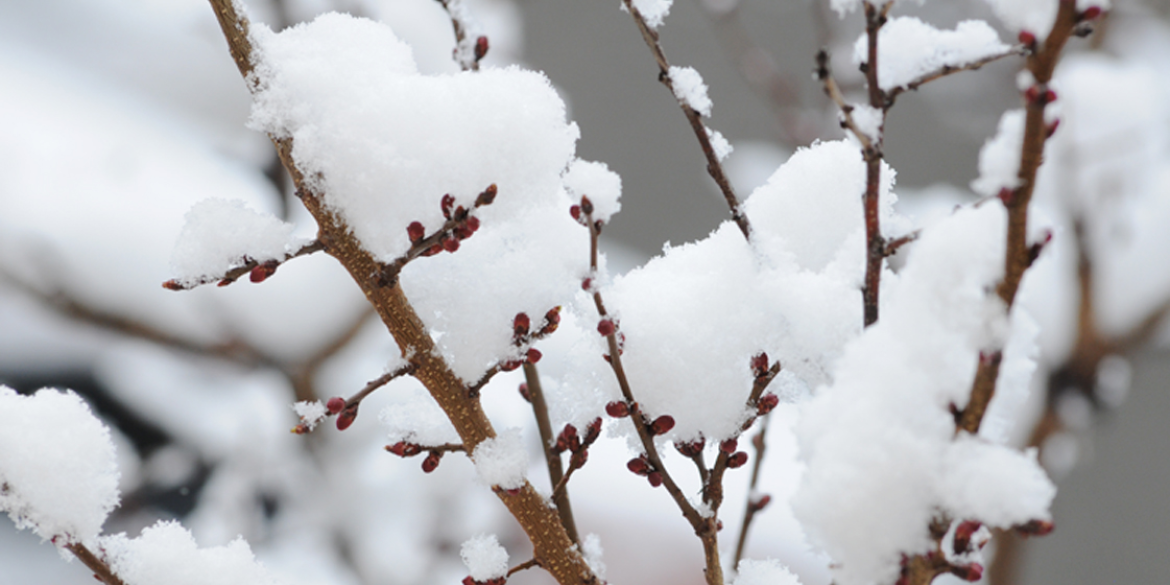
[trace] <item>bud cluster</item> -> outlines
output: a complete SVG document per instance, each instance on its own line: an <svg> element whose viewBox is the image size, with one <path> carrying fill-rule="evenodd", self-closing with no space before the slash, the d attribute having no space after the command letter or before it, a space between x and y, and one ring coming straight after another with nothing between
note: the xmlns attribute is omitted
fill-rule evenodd
<svg viewBox="0 0 1170 585"><path fill-rule="evenodd" d="M424 451L428 452L421 465L422 470L426 473L431 473L438 467L445 450L436 448L428 449L421 445L405 441L400 441L394 444L386 446L385 450L400 457L406 458L416 456L420 454Z"/></svg>
<svg viewBox="0 0 1170 585"><path fill-rule="evenodd" d="M567 423L557 438L555 443L552 447L552 451L557 454L567 451L572 453L570 464L572 468L579 468L584 466L588 459L588 448L599 438L603 420L599 417L589 423L585 431L584 438L580 436L575 426Z"/></svg>

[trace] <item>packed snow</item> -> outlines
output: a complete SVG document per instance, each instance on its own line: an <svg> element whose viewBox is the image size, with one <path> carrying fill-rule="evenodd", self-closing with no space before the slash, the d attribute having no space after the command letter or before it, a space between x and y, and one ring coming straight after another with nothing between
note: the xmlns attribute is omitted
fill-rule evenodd
<svg viewBox="0 0 1170 585"><path fill-rule="evenodd" d="M691 67L677 66L671 66L668 72L673 92L677 99L703 116L711 116L712 102L708 96L708 87L697 70Z"/></svg>
<svg viewBox="0 0 1170 585"><path fill-rule="evenodd" d="M916 17L902 16L890 18L878 34L878 74L879 86L885 91L904 86L929 73L948 67L959 67L990 56L1006 52L1011 47L1001 42L996 31L986 21L976 20L961 21L954 30L940 30ZM855 42L853 57L854 63L866 63L868 59L868 37L864 34Z"/></svg>
<svg viewBox="0 0 1170 585"><path fill-rule="evenodd" d="M1023 148L1025 111L1020 109L1006 111L1000 120L996 135L987 141L981 149L979 159L979 177L972 182L971 187L975 192L988 197L997 195L1002 189L1014 189L1020 185L1019 173L1021 152Z"/></svg>
<svg viewBox="0 0 1170 585"><path fill-rule="evenodd" d="M177 281L188 286L217 280L229 270L243 264L249 259L262 263L269 260L282 260L292 253L299 242L292 237L294 226L272 215L249 209L244 201L213 198L198 203L186 214L185 223L173 250L171 265Z"/></svg>
<svg viewBox="0 0 1170 585"><path fill-rule="evenodd" d="M504 489L516 489L525 485L528 466L528 453L519 428L511 428L500 432L498 436L479 443L471 454L478 476L487 485Z"/></svg>
<svg viewBox="0 0 1170 585"><path fill-rule="evenodd" d="M669 13L674 0L630 0L634 6L646 21L648 26L652 29L658 28ZM627 10L624 0L621 6L623 11Z"/></svg>
<svg viewBox="0 0 1170 585"><path fill-rule="evenodd" d="M304 424L308 426L309 430L314 429L317 424L327 416L328 412L326 406L319 401L300 401L291 405L294 411Z"/></svg>
<svg viewBox="0 0 1170 585"><path fill-rule="evenodd" d="M24 396L5 386L0 386L0 510L5 510L19 528L29 528L44 540L53 539L60 546L76 542L91 541L97 537L108 515L119 503L119 475L114 446L108 430L92 413L88 405L72 391L44 389L31 396Z"/></svg>
<svg viewBox="0 0 1170 585"><path fill-rule="evenodd" d="M621 177L609 169L605 163L576 159L570 165L563 178L566 190L574 201L578 201L582 197L588 197L593 206L593 219L608 222L621 208L620 199L622 187Z"/></svg>
<svg viewBox="0 0 1170 585"><path fill-rule="evenodd" d="M162 521L144 529L137 538L128 538L124 533L101 538L100 545L115 573L128 585L196 585L210 583L221 585L277 585L282 582L256 561L248 544L238 537L226 546L199 548L190 532L176 521Z"/></svg>
<svg viewBox="0 0 1170 585"><path fill-rule="evenodd" d="M464 542L461 547L460 555L472 578L477 581L484 582L491 579L505 576L509 568L508 563L509 556L507 552L499 543L496 535L492 534L476 536Z"/></svg>
<svg viewBox="0 0 1170 585"><path fill-rule="evenodd" d="M800 585L800 580L777 560L771 559L763 561L746 559L740 562L733 585Z"/></svg>

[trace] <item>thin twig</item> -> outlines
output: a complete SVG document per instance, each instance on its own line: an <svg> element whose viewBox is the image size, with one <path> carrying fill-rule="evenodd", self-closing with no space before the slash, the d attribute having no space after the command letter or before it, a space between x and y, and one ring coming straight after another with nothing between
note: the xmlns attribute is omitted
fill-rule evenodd
<svg viewBox="0 0 1170 585"><path fill-rule="evenodd" d="M125 585L125 583L116 575L105 561L93 553L83 544L78 542L65 545L66 548L88 568L94 573L94 577L107 585Z"/></svg>
<svg viewBox="0 0 1170 585"><path fill-rule="evenodd" d="M410 262L420 257L439 253L444 250L443 243L453 237L457 242L472 235L475 230L467 227L477 221L468 209L461 206L450 212L450 216L438 230L413 242L411 248L403 255L391 262L382 266L377 276L377 284L382 287L388 287L396 284L399 273ZM491 184L477 197L472 209L492 204L497 194L496 184Z"/></svg>
<svg viewBox="0 0 1170 585"><path fill-rule="evenodd" d="M508 577L517 572L540 566L539 559L533 558L518 565L509 569L505 576Z"/></svg>
<svg viewBox="0 0 1170 585"><path fill-rule="evenodd" d="M538 372L534 364L525 363L523 367L528 390L541 439L541 444L549 474L550 485L554 486L551 498L556 506L563 525L574 543L580 543L567 489L563 486L568 477L563 470L561 457L553 449L555 440L549 416L547 404Z"/></svg>
<svg viewBox="0 0 1170 585"><path fill-rule="evenodd" d="M345 408L348 408L358 404L366 397L378 389L397 378L413 373L416 367L414 363L408 363L369 382L363 389L356 393L346 400Z"/></svg>
<svg viewBox="0 0 1170 585"><path fill-rule="evenodd" d="M286 254L284 258L262 262L246 257L241 265L226 271L222 276L203 276L197 282L188 284L174 279L164 282L163 287L169 290L179 291L192 289L206 284L215 283L219 286L226 286L233 283L244 275L253 273L256 269L266 269L267 273L261 279L265 279L273 273L278 266L295 258L324 250L325 246L322 242L315 240L290 253Z"/></svg>
<svg viewBox="0 0 1170 585"><path fill-rule="evenodd" d="M491 368L476 382L467 388L467 395L471 398L477 398L479 395L482 389L495 375L501 371L501 367L497 364Z"/></svg>
<svg viewBox="0 0 1170 585"><path fill-rule="evenodd" d="M921 234L920 228L898 238L889 239L886 241L883 254L887 257L895 255L902 247L917 240Z"/></svg>
<svg viewBox="0 0 1170 585"><path fill-rule="evenodd" d="M821 81L826 94L838 107L842 117L842 125L850 131L862 145L863 151L868 152L876 152L875 139L861 129L851 114L855 107L848 103L841 92L839 86L832 75L830 65L830 57L826 49L820 49L816 56L817 67L815 73L817 79Z"/></svg>
<svg viewBox="0 0 1170 585"><path fill-rule="evenodd" d="M454 58L463 71L479 71L479 62L487 52L487 37L478 37L475 41L475 47L468 47L468 36L474 27L470 19L462 0L437 0L448 13L451 21L456 42L456 46L452 53ZM467 54L470 49L471 54Z"/></svg>
<svg viewBox="0 0 1170 585"><path fill-rule="evenodd" d="M887 98L891 105L898 95L907 91L917 90L921 86L932 81L963 71L978 70L983 66L1001 59L1015 55L1024 56L1030 52L1029 48L1022 44L1016 44L999 53L994 54L957 66L947 65L928 73L924 74L905 84L891 89L887 93Z"/></svg>
<svg viewBox="0 0 1170 585"><path fill-rule="evenodd" d="M754 499L753 496L756 492L761 472L762 464L766 450L766 435L771 415L764 415L759 430L752 440L752 444L755 450L755 458L749 484L747 501L745 507L744 517L742 522L732 565L738 567L744 552L751 524L756 514L763 509L762 500Z"/></svg>
<svg viewBox="0 0 1170 585"><path fill-rule="evenodd" d="M733 219L746 239L750 238L751 228L747 217L743 213L738 199L718 157L715 153L708 131L701 119L700 114L683 100L677 100L681 109L688 120L707 160L707 171L718 186L730 210ZM659 42L658 33L650 27L641 13L631 0L623 0L625 7L634 20L646 44L653 54L660 71L658 79L674 94L674 89L670 74L670 65Z"/></svg>

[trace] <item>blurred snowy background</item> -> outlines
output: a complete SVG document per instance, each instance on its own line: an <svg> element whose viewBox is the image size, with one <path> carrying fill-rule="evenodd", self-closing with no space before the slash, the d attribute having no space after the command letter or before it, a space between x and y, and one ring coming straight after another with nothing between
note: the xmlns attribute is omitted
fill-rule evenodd
<svg viewBox="0 0 1170 585"><path fill-rule="evenodd" d="M244 535L265 563L295 583L457 583L465 575L458 544L479 532L497 532L517 561L524 559L525 538L488 490L474 483L471 465L453 456L432 475L383 451L384 433L373 412L420 389L409 379L377 393L352 429L293 436L292 401L350 394L381 373L396 349L343 271L325 255L298 259L261 287L245 283L178 294L163 290L171 249L189 207L205 197L239 198L297 223L302 233L313 233L311 221L286 193L287 184L266 138L245 128L249 99L207 3L196 0L0 0L0 382L25 392L52 385L81 392L117 431L124 503L105 529L133 533L161 518L181 518L205 547ZM706 174L699 149L632 23L615 2L568 0L477 0L468 4L492 41L486 65L517 63L545 72L562 93L582 133L579 156L605 162L624 178L623 210L606 230L611 267L621 270L640 264L669 243L701 239L726 218L726 208ZM1114 336L1130 332L1165 301L1170 290L1168 227L1170 39L1162 4L1122 0L1094 39L1076 42L1063 92L1070 119L1084 119L1050 161L1070 172L1048 176L1049 215L1089 224L1094 254L1101 260L1099 326ZM1056 406L1061 430L1046 437L1044 460L1059 484L1054 535L1028 543L1021 583L1165 582L1170 468L1163 418L1170 410L1165 330L1123 359L1104 360L1096 390L1067 397ZM834 114L809 74L817 47L830 46L843 84L860 87L847 58L861 18L838 19L823 1L678 0L661 31L668 57L702 72L715 105L711 122L737 148L727 163L742 199L796 149L818 138L838 138ZM926 218L968 199L981 144L993 133L1002 110L1018 106L1014 63L1009 59L902 96L887 122L885 150L908 214ZM613 583L701 582L701 548L666 496L623 469L628 453L621 441L603 441L571 484L580 531L599 534ZM423 72L453 72L451 23L435 0L248 0L253 16L277 29L333 9L381 19L412 45ZM1030 304L1046 327L1043 362L1054 371L1063 364L1076 336L1075 248L1066 237ZM87 570L4 522L0 530L0 585L90 582ZM755 523L747 556L780 558L812 585L827 579L784 504L773 504ZM782 406L775 416L762 488L780 502L795 489L792 440L785 428L796 412ZM991 18L982 1L910 3L897 10L948 28L964 18ZM500 376L488 411L505 425L531 426L531 415L516 392L519 376ZM727 520L736 523L747 473L731 474ZM1043 379L1032 410L1041 418ZM547 582L535 572L513 582Z"/></svg>

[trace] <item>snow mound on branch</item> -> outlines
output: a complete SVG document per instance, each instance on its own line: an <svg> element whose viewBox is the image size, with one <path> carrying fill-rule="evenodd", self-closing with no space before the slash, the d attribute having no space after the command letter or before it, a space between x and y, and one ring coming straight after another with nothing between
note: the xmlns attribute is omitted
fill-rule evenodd
<svg viewBox="0 0 1170 585"><path fill-rule="evenodd" d="M520 429L514 428L501 432L497 437L485 440L476 446L471 456L479 476L487 485L504 489L518 489L526 483L526 474L528 467L528 455L522 437Z"/></svg>
<svg viewBox="0 0 1170 585"><path fill-rule="evenodd" d="M175 521L162 521L144 529L139 537L131 539L121 534L101 538L101 547L107 555L112 569L128 585L200 585L208 583L219 585L276 585L280 582L262 565L255 560L248 544L239 538L224 546L200 549L189 531Z"/></svg>
<svg viewBox="0 0 1170 585"><path fill-rule="evenodd" d="M691 67L671 66L668 72L671 82L672 89L677 99L684 103L703 116L710 116L713 103L708 96L708 88L698 71Z"/></svg>
<svg viewBox="0 0 1170 585"><path fill-rule="evenodd" d="M622 184L620 176L610 170L605 163L576 159L569 167L564 176L565 187L575 202L586 195L594 206L593 219L606 222L621 209L620 199Z"/></svg>
<svg viewBox="0 0 1170 585"><path fill-rule="evenodd" d="M777 560L771 559L763 561L746 559L740 562L733 585L800 585L800 580Z"/></svg>
<svg viewBox="0 0 1170 585"><path fill-rule="evenodd" d="M901 553L925 552L932 546L927 527L937 511L1002 527L1047 517L1054 489L1032 457L979 438L955 438L955 424L948 406L965 406L980 353L1004 347L1007 323L1002 302L991 292L1001 277L1006 215L998 200L962 210L926 229L912 250L897 286L892 289L879 321L848 346L836 369L833 383L821 389L807 405L797 431L806 471L792 507L814 542L823 547L840 565L834 579L844 585L896 580ZM1007 352L1010 359L1031 360L1027 352ZM1026 365L1004 362L1004 369L1018 371Z"/></svg>
<svg viewBox="0 0 1170 585"><path fill-rule="evenodd" d="M972 182L971 187L975 192L988 197L997 195L1002 189L1014 189L1021 184L1018 176L1020 160L1024 137L1025 110L1019 109L1006 111L1002 116L995 136L987 141L980 150L979 165L980 176Z"/></svg>
<svg viewBox="0 0 1170 585"><path fill-rule="evenodd" d="M44 389L31 396L21 396L8 387L0 386L0 510L5 510L19 528L30 528L44 540L58 538L57 545L91 540L97 537L106 518L119 502L118 473L115 450L108 429L93 415L85 402L73 392Z"/></svg>
<svg viewBox="0 0 1170 585"><path fill-rule="evenodd" d="M1018 32L1025 31L1033 33L1038 41L1043 41L1051 31L1055 21L1059 6L1059 0L986 0L996 15L1008 29ZM1077 11L1082 12L1092 6L1107 11L1111 6L1111 0L1076 0Z"/></svg>
<svg viewBox="0 0 1170 585"><path fill-rule="evenodd" d="M668 14L672 6L673 0L632 0L632 4L641 14L650 28L655 29L661 25ZM624 1L621 5L623 11L628 11Z"/></svg>
<svg viewBox="0 0 1170 585"><path fill-rule="evenodd" d="M451 443L457 443L461 441L456 430L439 405L427 391L415 387L407 397L384 408L379 415L379 419L387 428L387 438L391 444L403 441L430 447Z"/></svg>
<svg viewBox="0 0 1170 585"><path fill-rule="evenodd" d="M970 20L959 22L955 30L940 30L916 17L892 17L882 28L878 37L878 72L879 86L886 91L903 86L927 74L946 67L959 67L1008 50L1009 46L1001 42L995 30L986 21ZM859 37L854 46L853 61L859 64L868 62L868 37L864 34Z"/></svg>
<svg viewBox="0 0 1170 585"><path fill-rule="evenodd" d="M251 31L259 60L252 82L258 87L250 124L255 128L294 140L292 156L315 190L377 260L390 263L412 247L406 226L418 220L431 235L445 223L440 200L450 194L456 207L473 208L478 195L491 185L499 187L495 203L473 210L481 229L460 243L458 252L417 259L403 270L399 282L435 338L443 356L464 381L475 381L496 362L519 358L525 349L513 346L511 321L522 311L536 319L571 297L588 271L588 232L571 219L562 174L574 159L578 128L565 119L565 107L545 75L513 67L443 75L419 75L408 48L389 28L370 21L339 14L329 14L277 34L259 24Z"/></svg>
<svg viewBox="0 0 1170 585"><path fill-rule="evenodd" d="M189 210L185 217L185 223L172 252L171 267L178 282L191 286L218 279L229 270L245 263L247 259L258 261L283 260L299 242L294 242L292 235L295 226L267 213L261 213L248 208L244 201L213 198L198 203Z"/></svg>
<svg viewBox="0 0 1170 585"><path fill-rule="evenodd" d="M464 563L468 567L470 575L475 581L484 582L497 577L504 577L509 568L508 563L509 556L507 552L499 543L496 535L492 534L474 536L462 544L460 555Z"/></svg>

